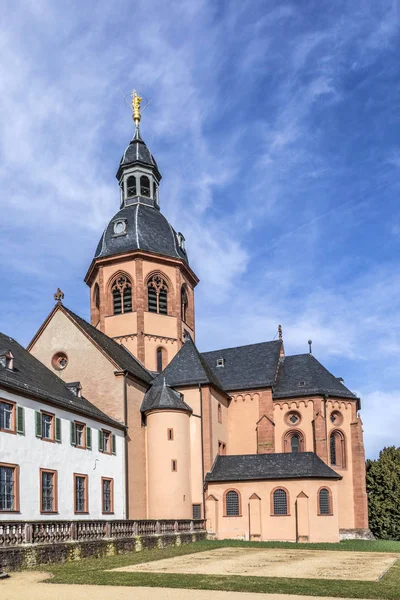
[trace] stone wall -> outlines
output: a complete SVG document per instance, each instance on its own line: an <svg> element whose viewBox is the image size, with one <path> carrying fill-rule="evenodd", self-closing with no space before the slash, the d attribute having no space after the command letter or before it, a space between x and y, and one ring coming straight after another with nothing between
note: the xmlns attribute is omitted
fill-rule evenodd
<svg viewBox="0 0 400 600"><path fill-rule="evenodd" d="M161 548L172 546L177 546L206 539L206 531L184 533L174 533L137 536L131 538L117 539L109 539L38 544L27 544L6 548L0 548L0 571L13 571L45 565L78 560L85 558L100 558L125 553L140 551L144 549Z"/></svg>

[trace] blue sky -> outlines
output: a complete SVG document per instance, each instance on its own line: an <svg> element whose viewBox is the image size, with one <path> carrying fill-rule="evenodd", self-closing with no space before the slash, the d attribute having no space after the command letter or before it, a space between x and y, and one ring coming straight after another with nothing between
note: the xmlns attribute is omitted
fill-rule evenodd
<svg viewBox="0 0 400 600"><path fill-rule="evenodd" d="M72 1L19 0L3 4L0 28L0 240L0 330L27 344L53 306L53 294L58 285L65 293L66 305L88 319L88 292L83 279L104 226L118 209L119 197L115 175L120 158L133 133L132 119L122 97L134 87L152 101L142 119L142 135L156 158L163 176L160 192L161 209L177 230L184 231L192 266L201 279L196 295L197 343L201 350L271 340L281 322L287 355L306 352L311 337L315 356L362 398L367 455L373 458L384 445L400 443L400 281L399 258L400 236L400 2L396 0L313 1L221 0L160 1L156 0Z"/></svg>

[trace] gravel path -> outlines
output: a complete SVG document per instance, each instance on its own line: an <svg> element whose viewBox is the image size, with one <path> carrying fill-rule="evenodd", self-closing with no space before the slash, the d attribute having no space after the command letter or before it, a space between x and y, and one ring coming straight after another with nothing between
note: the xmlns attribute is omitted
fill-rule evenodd
<svg viewBox="0 0 400 600"><path fill-rule="evenodd" d="M378 581L397 560L400 555L392 553L377 553L312 550L237 548L230 547L208 551L117 568L112 570L123 572L144 572L220 575L233 575L263 577L322 579L368 581Z"/></svg>
<svg viewBox="0 0 400 600"><path fill-rule="evenodd" d="M23 572L21 573L13 573L9 579L0 581L0 596L1 600L122 600L188 600L188 596L192 600L321 600L338 600L333 598L328 598L286 595L212 591L206 590L190 590L166 588L152 588L80 585L49 584L41 583L49 575L38 572Z"/></svg>

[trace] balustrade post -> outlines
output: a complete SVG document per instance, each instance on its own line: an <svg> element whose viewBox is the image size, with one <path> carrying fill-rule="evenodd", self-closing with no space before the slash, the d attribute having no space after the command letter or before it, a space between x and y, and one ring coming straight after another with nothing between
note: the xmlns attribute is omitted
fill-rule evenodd
<svg viewBox="0 0 400 600"><path fill-rule="evenodd" d="M192 519L190 522L190 532L193 532L194 530L194 523Z"/></svg>
<svg viewBox="0 0 400 600"><path fill-rule="evenodd" d="M160 534L161 532L161 525L159 520L157 520L156 523L156 529L155 533L157 534Z"/></svg>
<svg viewBox="0 0 400 600"><path fill-rule="evenodd" d="M106 538L110 538L111 536L111 524L108 520L105 524L105 536Z"/></svg>
<svg viewBox="0 0 400 600"><path fill-rule="evenodd" d="M174 524L174 532L177 533L178 533L179 529L178 525L178 521L175 521Z"/></svg>
<svg viewBox="0 0 400 600"><path fill-rule="evenodd" d="M32 538L33 528L32 524L28 523L25 523L24 530L24 543L32 543Z"/></svg>
<svg viewBox="0 0 400 600"><path fill-rule="evenodd" d="M137 536L138 534L138 523L136 520L133 525L133 530L134 536Z"/></svg>
<svg viewBox="0 0 400 600"><path fill-rule="evenodd" d="M71 539L72 541L76 541L78 538L78 525L76 522L72 522L71 525Z"/></svg>

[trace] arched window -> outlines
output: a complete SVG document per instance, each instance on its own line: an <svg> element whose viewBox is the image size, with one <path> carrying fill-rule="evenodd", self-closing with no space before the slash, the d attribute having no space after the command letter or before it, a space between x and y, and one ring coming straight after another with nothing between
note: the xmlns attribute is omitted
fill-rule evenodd
<svg viewBox="0 0 400 600"><path fill-rule="evenodd" d="M225 493L225 516L240 516L240 502L239 493L234 490L230 490Z"/></svg>
<svg viewBox="0 0 400 600"><path fill-rule="evenodd" d="M148 282L148 311L150 312L168 315L168 287L164 279L158 275L154 275Z"/></svg>
<svg viewBox="0 0 400 600"><path fill-rule="evenodd" d="M150 181L148 177L144 175L140 177L140 190L141 196L148 197L150 197Z"/></svg>
<svg viewBox="0 0 400 600"><path fill-rule="evenodd" d="M293 434L290 441L291 443L291 451L292 453L301 451L300 450L300 439L298 434Z"/></svg>
<svg viewBox="0 0 400 600"><path fill-rule="evenodd" d="M125 276L119 276L114 282L111 288L113 297L113 309L114 315L119 315L117 314L132 312L132 288L130 280Z"/></svg>
<svg viewBox="0 0 400 600"><path fill-rule="evenodd" d="M165 368L166 364L166 351L164 348L160 347L157 350L156 358L157 364L157 371L160 372Z"/></svg>
<svg viewBox="0 0 400 600"><path fill-rule="evenodd" d="M330 435L330 461L331 465L340 468L344 468L346 465L346 455L345 440L344 436L342 432L338 430L333 430Z"/></svg>
<svg viewBox="0 0 400 600"><path fill-rule="evenodd" d="M99 285L96 283L94 287L93 298L96 309L99 309L100 307L100 292Z"/></svg>
<svg viewBox="0 0 400 600"><path fill-rule="evenodd" d="M128 177L127 182L127 198L132 197L137 195L136 177L132 175Z"/></svg>
<svg viewBox="0 0 400 600"><path fill-rule="evenodd" d="M187 316L188 302L188 298L187 291L185 286L182 286L181 291L181 319L185 322L186 322Z"/></svg>
<svg viewBox="0 0 400 600"><path fill-rule="evenodd" d="M331 502L331 496L330 491L326 488L320 488L318 495L318 515L332 515Z"/></svg>
<svg viewBox="0 0 400 600"><path fill-rule="evenodd" d="M290 430L285 433L283 440L283 452L304 452L305 448L305 440L304 435L301 431L297 430Z"/></svg>
<svg viewBox="0 0 400 600"><path fill-rule="evenodd" d="M288 515L288 505L287 494L286 490L280 488L273 491L273 515Z"/></svg>

